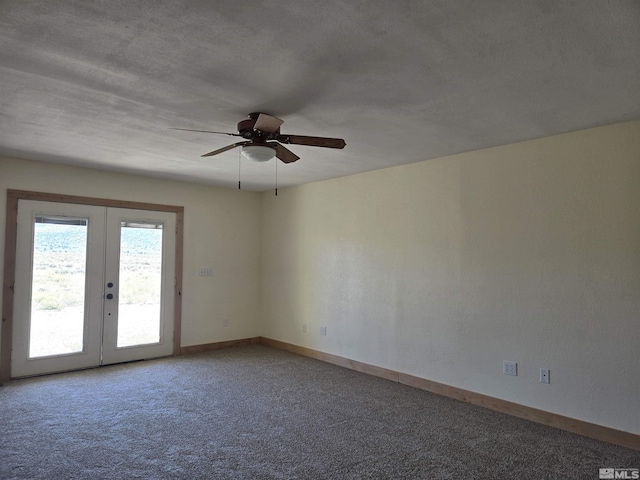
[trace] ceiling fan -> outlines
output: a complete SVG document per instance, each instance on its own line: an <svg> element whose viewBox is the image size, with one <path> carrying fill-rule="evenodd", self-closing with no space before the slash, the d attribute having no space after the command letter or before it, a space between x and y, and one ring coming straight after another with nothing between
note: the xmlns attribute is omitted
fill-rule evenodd
<svg viewBox="0 0 640 480"><path fill-rule="evenodd" d="M238 147L242 148L241 152L243 156L252 160L264 162L276 157L285 163L291 163L297 161L299 157L281 144L290 144L341 149L346 145L344 139L281 134L280 130L283 120L265 113L255 112L249 114L248 118L241 121L237 124L238 133L233 133L177 128L172 128L176 130L220 134L242 137L245 141L238 142L202 155L202 157L210 157Z"/></svg>

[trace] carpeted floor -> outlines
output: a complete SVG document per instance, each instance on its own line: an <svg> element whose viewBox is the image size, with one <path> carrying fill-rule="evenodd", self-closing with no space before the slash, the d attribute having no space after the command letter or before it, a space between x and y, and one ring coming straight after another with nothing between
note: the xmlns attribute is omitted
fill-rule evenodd
<svg viewBox="0 0 640 480"><path fill-rule="evenodd" d="M0 387L0 478L9 479L401 479L598 479L599 467L640 468L640 453L533 423L370 376L263 346L252 346L15 381Z"/></svg>

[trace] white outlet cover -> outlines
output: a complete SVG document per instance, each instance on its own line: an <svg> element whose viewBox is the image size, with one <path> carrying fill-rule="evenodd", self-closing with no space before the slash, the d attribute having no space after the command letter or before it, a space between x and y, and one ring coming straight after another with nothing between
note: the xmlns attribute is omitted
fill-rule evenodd
<svg viewBox="0 0 640 480"><path fill-rule="evenodd" d="M541 368L540 371L540 383L549 384L550 384L550 370Z"/></svg>

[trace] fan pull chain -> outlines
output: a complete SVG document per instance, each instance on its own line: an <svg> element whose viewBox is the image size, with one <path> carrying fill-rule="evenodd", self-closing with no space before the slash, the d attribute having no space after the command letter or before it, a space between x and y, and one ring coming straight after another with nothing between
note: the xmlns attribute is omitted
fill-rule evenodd
<svg viewBox="0 0 640 480"><path fill-rule="evenodd" d="M279 195L278 194L278 160L276 157L275 162L275 196Z"/></svg>
<svg viewBox="0 0 640 480"><path fill-rule="evenodd" d="M238 170L238 188L240 191L241 187L241 159L242 155L241 154L241 150L239 150L238 153L239 153Z"/></svg>

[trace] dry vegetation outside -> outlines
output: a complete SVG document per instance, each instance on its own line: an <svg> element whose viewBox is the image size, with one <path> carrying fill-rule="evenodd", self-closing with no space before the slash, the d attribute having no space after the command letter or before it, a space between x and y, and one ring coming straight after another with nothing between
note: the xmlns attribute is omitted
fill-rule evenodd
<svg viewBox="0 0 640 480"><path fill-rule="evenodd" d="M86 254L86 227L73 225L42 224L38 222L35 226L31 315L30 357L36 357L57 354L64 354L82 351L84 318ZM162 230L131 228L122 228L119 291L114 301L118 301L118 346L154 343L159 340L161 276L161 252Z"/></svg>

